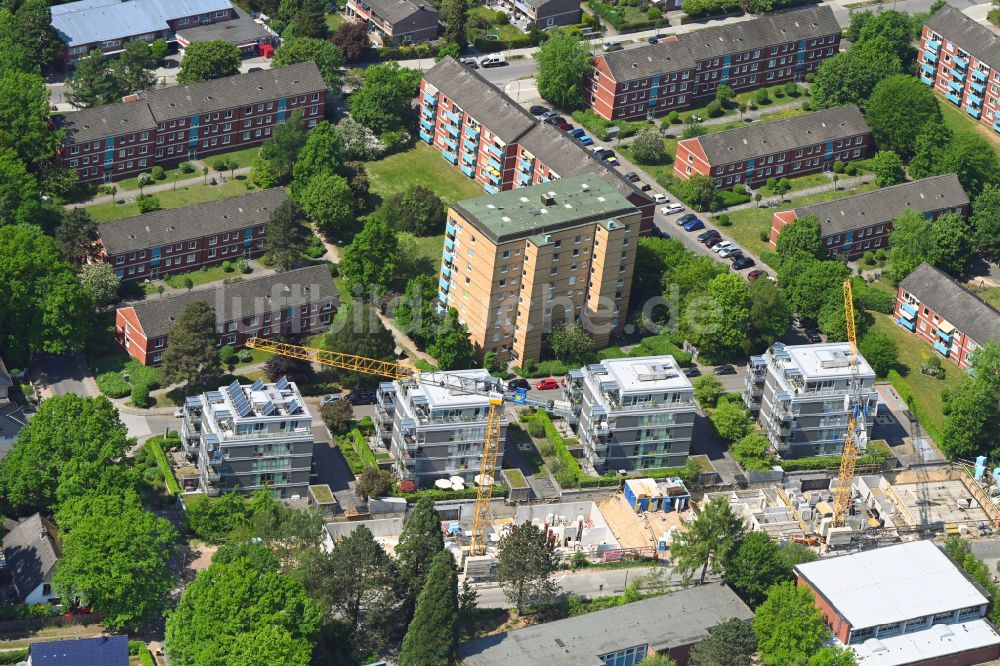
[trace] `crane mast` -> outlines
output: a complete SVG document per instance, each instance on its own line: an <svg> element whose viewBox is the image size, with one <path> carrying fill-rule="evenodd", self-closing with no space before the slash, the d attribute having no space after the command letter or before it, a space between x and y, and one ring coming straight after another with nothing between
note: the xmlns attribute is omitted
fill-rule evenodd
<svg viewBox="0 0 1000 666"><path fill-rule="evenodd" d="M848 413L848 425L839 472L839 482L835 492L832 527L843 527L852 497L851 486L859 451L859 444L865 436L860 374L855 321L852 283L849 277L843 284L843 294L847 335L850 348L850 370L851 374L846 406Z"/></svg>

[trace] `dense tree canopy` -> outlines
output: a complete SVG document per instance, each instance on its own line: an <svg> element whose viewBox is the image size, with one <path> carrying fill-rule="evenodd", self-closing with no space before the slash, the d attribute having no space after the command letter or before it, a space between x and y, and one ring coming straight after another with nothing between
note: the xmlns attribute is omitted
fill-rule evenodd
<svg viewBox="0 0 1000 666"><path fill-rule="evenodd" d="M912 76L902 75L894 75L882 80L876 85L866 108L865 116L875 141L879 148L892 151L903 156L911 156L916 148L917 136L928 121L940 121L941 115L937 97L932 90Z"/></svg>
<svg viewBox="0 0 1000 666"><path fill-rule="evenodd" d="M753 624L758 641L759 654L764 664L771 666L783 666L794 664L820 650L829 636L829 631L821 612L815 605L814 598L808 587L797 587L793 582L783 582L768 590L767 599L758 609Z"/></svg>
<svg viewBox="0 0 1000 666"><path fill-rule="evenodd" d="M734 617L711 630L709 636L695 645L691 650L689 663L693 666L750 666L752 656L757 650L757 640L751 623Z"/></svg>
<svg viewBox="0 0 1000 666"><path fill-rule="evenodd" d="M295 195L305 188L315 175L328 173L340 173L343 163L343 149L342 142L334 126L327 121L322 121L309 132L302 147L299 151L292 170L291 190Z"/></svg>
<svg viewBox="0 0 1000 666"><path fill-rule="evenodd" d="M380 296L386 292L395 273L399 257L399 245L396 233L382 220L375 218L367 221L363 229L357 234L349 245L343 249L339 266L340 274L351 288L360 285L368 295L373 292Z"/></svg>
<svg viewBox="0 0 1000 666"><path fill-rule="evenodd" d="M161 373L164 383L168 384L181 381L194 382L204 377L216 375L222 367L216 340L216 317L211 307L205 301L195 301L186 306L169 332L167 348L164 353Z"/></svg>
<svg viewBox="0 0 1000 666"><path fill-rule="evenodd" d="M734 514L725 498L716 498L707 503L695 519L687 524L688 529L680 532L675 537L670 549L676 571L689 579L700 569L699 582L704 583L707 573L722 573L725 562L736 552L743 537L744 528L742 519Z"/></svg>
<svg viewBox="0 0 1000 666"><path fill-rule="evenodd" d="M281 67L298 63L311 61L315 62L328 88L335 91L340 89L342 82L342 71L345 61L343 52L335 45L327 40L304 36L300 36L284 41L274 53L272 67Z"/></svg>
<svg viewBox="0 0 1000 666"><path fill-rule="evenodd" d="M764 601L771 586L781 582L794 580L793 572L780 555L781 547L770 538L766 533L754 531L746 534L735 553L726 563L726 580L751 607L756 607Z"/></svg>
<svg viewBox="0 0 1000 666"><path fill-rule="evenodd" d="M305 257L305 250L308 244L309 231L305 225L305 216L300 206L292 198L283 202L271 213L265 226L265 238L267 256L274 262L275 267L281 270L288 270Z"/></svg>
<svg viewBox="0 0 1000 666"><path fill-rule="evenodd" d="M784 293L775 282L765 279L759 279L750 284L749 288L751 301L748 319L751 346L757 350L764 350L780 339L789 331L791 312L786 299Z"/></svg>
<svg viewBox="0 0 1000 666"><path fill-rule="evenodd" d="M444 202L434 191L421 185L414 185L388 196L381 205L379 215L398 231L404 231L423 237L442 234L445 225L446 209Z"/></svg>
<svg viewBox="0 0 1000 666"><path fill-rule="evenodd" d="M557 31L544 42L534 57L538 62L538 70L536 76L538 91L542 98L568 110L579 108L583 101L582 97L587 79L591 74L592 56L586 44L575 35L568 32Z"/></svg>
<svg viewBox="0 0 1000 666"><path fill-rule="evenodd" d="M821 240L820 222L815 215L809 215L796 220L781 229L776 242L776 248L779 256L783 258L800 252L817 259L825 259L825 253Z"/></svg>
<svg viewBox="0 0 1000 666"><path fill-rule="evenodd" d="M239 74L239 67L241 60L239 49L233 44L224 40L211 40L213 41L195 42L186 47L184 56L181 61L181 68L177 75L177 83L192 83Z"/></svg>
<svg viewBox="0 0 1000 666"><path fill-rule="evenodd" d="M743 277L737 274L728 273L714 277L707 286L704 308L696 308L700 315L696 318L690 316L685 319L684 329L689 338L707 358L723 360L738 357L749 349L749 317L751 302L749 289ZM696 309L688 307L689 316Z"/></svg>
<svg viewBox="0 0 1000 666"><path fill-rule="evenodd" d="M324 238L331 242L342 242L351 238L354 234L357 222L355 218L356 202L348 182L345 178L330 171L324 171L313 176L297 196L298 201L310 222L321 232Z"/></svg>
<svg viewBox="0 0 1000 666"><path fill-rule="evenodd" d="M550 598L557 592L558 586L552 579L552 575L558 568L558 557L554 551L554 544L542 530L532 523L524 523L513 528L508 535L501 540L499 547L497 578L507 598L520 614L527 604L537 602L541 603Z"/></svg>
<svg viewBox="0 0 1000 666"><path fill-rule="evenodd" d="M411 112L411 101L416 94L420 78L420 73L402 68L395 61L372 66L365 70L363 85L347 100L353 118L376 133L400 129L404 126Z"/></svg>
<svg viewBox="0 0 1000 666"><path fill-rule="evenodd" d="M54 157L62 137L62 130L54 131L50 124L50 94L42 77L38 74L8 69L0 69L0 97L4 102L0 107L0 134L3 138L4 145L14 150L22 161L29 166L40 165Z"/></svg>
<svg viewBox="0 0 1000 666"><path fill-rule="evenodd" d="M442 370L449 370L466 369L471 367L476 357L475 349L469 339L469 334L467 326L459 320L458 311L454 308L450 308L441 322L435 334L433 341L427 346L427 352L435 359Z"/></svg>
<svg viewBox="0 0 1000 666"><path fill-rule="evenodd" d="M883 49L879 45L863 44L856 44L846 52L837 54L823 62L817 71L812 89L811 108L820 109L831 108L847 104L857 104L863 109L869 96L880 81L888 77L903 72L898 57L890 50Z"/></svg>
<svg viewBox="0 0 1000 666"><path fill-rule="evenodd" d="M953 137L953 133L941 120L932 118L920 127L916 128L916 135L914 143L914 151L908 166L910 176L916 180L943 173L942 159L946 149Z"/></svg>
<svg viewBox="0 0 1000 666"><path fill-rule="evenodd" d="M331 330L324 338L323 347L329 350L384 360L394 360L395 340L377 317L376 311L367 304L356 300L350 304L343 304L338 312ZM343 382L355 382L368 376L345 370L332 370L333 374Z"/></svg>
<svg viewBox="0 0 1000 666"><path fill-rule="evenodd" d="M453 662L457 646L459 609L458 596L458 579L453 555L442 548L433 558L427 577L416 604L416 612L404 638L399 661L400 666L450 666ZM440 535L439 524L437 530Z"/></svg>
<svg viewBox="0 0 1000 666"><path fill-rule="evenodd" d="M972 213L969 219L972 229L972 240L976 250L992 258L1000 257L1000 187L993 185L987 185L979 195L972 202Z"/></svg>

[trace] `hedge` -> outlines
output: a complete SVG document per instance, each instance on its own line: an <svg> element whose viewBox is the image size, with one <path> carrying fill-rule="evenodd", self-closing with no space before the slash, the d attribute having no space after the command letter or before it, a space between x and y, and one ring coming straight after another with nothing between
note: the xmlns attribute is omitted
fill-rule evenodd
<svg viewBox="0 0 1000 666"><path fill-rule="evenodd" d="M489 53L508 50L509 49L524 48L537 46L547 39L548 35L543 32L533 31L509 40L488 40L484 38L479 38L475 39L474 44L475 48L481 53Z"/></svg>
<svg viewBox="0 0 1000 666"><path fill-rule="evenodd" d="M335 439L335 444L344 457L352 474L356 476L360 475L365 467L354 447L352 440L345 436L337 436Z"/></svg>
<svg viewBox="0 0 1000 666"><path fill-rule="evenodd" d="M589 109L573 111L572 116L574 120L600 140L607 140L609 127L619 127L618 137L623 138L633 135L644 129L655 128L650 122L640 121L627 121L623 120L613 121L606 120Z"/></svg>
<svg viewBox="0 0 1000 666"><path fill-rule="evenodd" d="M124 379L120 373L116 372L108 372L97 376L95 380L98 387L102 394L110 398L115 399L127 397L131 394L132 388L128 381Z"/></svg>
<svg viewBox="0 0 1000 666"><path fill-rule="evenodd" d="M17 650L0 652L0 664L17 664L27 660L28 654L27 648L22 650Z"/></svg>
<svg viewBox="0 0 1000 666"><path fill-rule="evenodd" d="M395 492L393 496L405 499L408 504L412 504L423 498L430 498L433 502L467 499L476 499L478 495L478 489L474 487L461 490L445 490L434 488L417 491L410 493ZM492 488L491 496L495 498L500 497L505 497L507 493L507 488L501 484L495 483Z"/></svg>
<svg viewBox="0 0 1000 666"><path fill-rule="evenodd" d="M569 372L570 367L562 361L554 360L538 362L528 359L523 366L513 368L515 373L522 378L536 378L565 375Z"/></svg>
<svg viewBox="0 0 1000 666"><path fill-rule="evenodd" d="M717 194L723 205L723 206L728 207L748 203L753 199L748 195L739 193L729 190L718 190Z"/></svg>
<svg viewBox="0 0 1000 666"><path fill-rule="evenodd" d="M819 456L815 457L780 461L778 463L785 472L839 469L842 460L842 456ZM870 466L875 465L880 466L886 461L888 448L883 441L882 446L878 446L879 440L873 440L869 446L878 450L870 450L856 459L856 466Z"/></svg>
<svg viewBox="0 0 1000 666"><path fill-rule="evenodd" d="M358 428L353 428L350 433L352 439L353 447L356 453L365 465L373 467L378 467L377 460L366 440Z"/></svg>
<svg viewBox="0 0 1000 666"><path fill-rule="evenodd" d="M628 355L632 357L670 355L674 357L678 364L682 367L690 366L692 362L691 356L675 344L667 337L668 333L661 333L656 335L646 337L641 340L636 347L632 349Z"/></svg>
<svg viewBox="0 0 1000 666"><path fill-rule="evenodd" d="M10 605L0 606L0 621L6 621L32 619L49 617L53 615L53 607L48 604L38 604L30 605L21 604L17 605Z"/></svg>
<svg viewBox="0 0 1000 666"><path fill-rule="evenodd" d="M142 666L156 666L154 659L150 651L144 643L139 652L140 662Z"/></svg>
<svg viewBox="0 0 1000 666"><path fill-rule="evenodd" d="M161 444L168 441L177 441L176 438L167 439L161 436L155 436L146 441L146 446L151 452L156 463L163 475L167 491L169 495L175 495L180 494L181 490L173 473Z"/></svg>
<svg viewBox="0 0 1000 666"><path fill-rule="evenodd" d="M940 429L932 422L929 415L926 411L916 400L909 386L906 381L895 369L889 371L887 378L904 402L920 423L921 427L930 434L932 439L936 442L941 442L942 438Z"/></svg>

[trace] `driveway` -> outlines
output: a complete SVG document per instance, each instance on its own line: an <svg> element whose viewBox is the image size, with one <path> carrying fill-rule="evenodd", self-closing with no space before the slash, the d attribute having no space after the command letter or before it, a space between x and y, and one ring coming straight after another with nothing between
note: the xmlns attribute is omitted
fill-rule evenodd
<svg viewBox="0 0 1000 666"><path fill-rule="evenodd" d="M57 395L74 394L93 397L99 395L99 391L86 363L81 354L60 356L46 355L37 358L29 374L31 381L39 387L41 394L45 398Z"/></svg>

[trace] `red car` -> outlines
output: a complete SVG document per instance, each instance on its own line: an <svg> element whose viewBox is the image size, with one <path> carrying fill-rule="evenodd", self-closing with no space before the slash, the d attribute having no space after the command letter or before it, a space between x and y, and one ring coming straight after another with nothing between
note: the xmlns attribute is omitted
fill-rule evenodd
<svg viewBox="0 0 1000 666"><path fill-rule="evenodd" d="M755 270L748 272L747 277L748 281L754 281L767 275L765 271L757 269L759 270Z"/></svg>
<svg viewBox="0 0 1000 666"><path fill-rule="evenodd" d="M547 378L536 381L536 389L541 390L547 390L556 389L559 387L559 383L556 379L552 378Z"/></svg>

